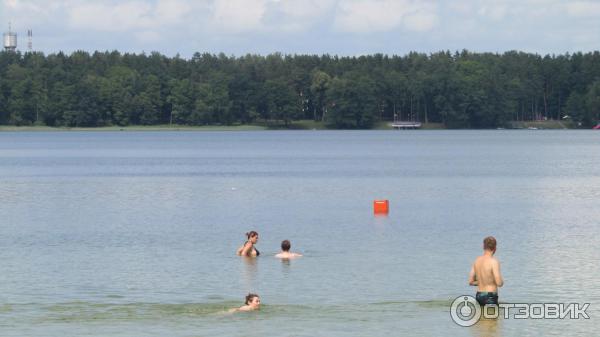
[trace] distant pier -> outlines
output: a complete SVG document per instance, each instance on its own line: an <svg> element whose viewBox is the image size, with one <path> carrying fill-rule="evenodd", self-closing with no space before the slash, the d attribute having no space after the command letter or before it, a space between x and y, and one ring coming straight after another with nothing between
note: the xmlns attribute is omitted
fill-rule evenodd
<svg viewBox="0 0 600 337"><path fill-rule="evenodd" d="M418 122L404 121L396 121L391 124L391 126L395 129L418 129L422 127L422 123Z"/></svg>

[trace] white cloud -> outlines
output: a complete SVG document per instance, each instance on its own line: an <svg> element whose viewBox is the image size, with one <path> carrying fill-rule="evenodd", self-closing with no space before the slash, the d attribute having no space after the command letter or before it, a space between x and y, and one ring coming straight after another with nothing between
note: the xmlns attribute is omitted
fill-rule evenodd
<svg viewBox="0 0 600 337"><path fill-rule="evenodd" d="M17 7L19 3L17 0L5 0L4 3L7 8L9 8L13 9Z"/></svg>
<svg viewBox="0 0 600 337"><path fill-rule="evenodd" d="M139 29L158 28L169 28L164 25L182 24L189 15L201 8L195 3L191 4L184 0L136 0L118 1L112 0L96 1L74 0L51 1L31 0L3 0L0 4L0 17L18 23L22 26L60 26L81 31L90 31L136 33Z"/></svg>
<svg viewBox="0 0 600 337"><path fill-rule="evenodd" d="M572 16L579 17L595 17L600 21L600 2L586 1L573 1L569 2L565 5L568 14Z"/></svg>
<svg viewBox="0 0 600 337"><path fill-rule="evenodd" d="M129 1L113 5L109 4L91 3L78 4L68 9L68 22L71 27L77 29L89 29L108 32L115 32L149 28L153 26L154 22L152 14L152 5L139 1Z"/></svg>
<svg viewBox="0 0 600 337"><path fill-rule="evenodd" d="M178 0L159 0L154 10L154 14L153 15L157 22L162 22L172 24L183 21L186 16L193 11L193 7L187 2Z"/></svg>
<svg viewBox="0 0 600 337"><path fill-rule="evenodd" d="M263 28L262 21L266 11L267 0L214 0L213 6L212 23L218 29L224 30L228 32L236 33L248 31L259 30Z"/></svg>
<svg viewBox="0 0 600 337"><path fill-rule="evenodd" d="M156 50L172 54L190 55L196 50L242 54L248 52L268 52L276 50L287 52L367 53L371 51L401 53L407 48L425 51L445 49L498 50L518 49L541 52L588 51L598 49L597 34L600 27L600 0L292 0L0 0L0 28L6 29L10 20L13 30L19 34L20 49L27 29L34 29L34 45L45 51L112 49L131 51ZM399 34L406 32L425 32L429 34L403 34L402 44L390 42L388 33Z"/></svg>
<svg viewBox="0 0 600 337"><path fill-rule="evenodd" d="M122 33L124 37L129 34L140 44L150 44L161 40L164 34L168 36L174 26L184 24L190 12L193 12L192 8L187 2L179 0L159 0L155 2L136 0L114 2L110 1L95 1L67 0L61 9L67 13L67 24L69 28L88 34L94 31L104 33Z"/></svg>
<svg viewBox="0 0 600 337"><path fill-rule="evenodd" d="M494 21L500 21L504 19L507 15L508 9L506 5L501 3L490 3L479 8L478 14L483 16Z"/></svg>
<svg viewBox="0 0 600 337"><path fill-rule="evenodd" d="M334 26L338 31L345 32L360 33L383 32L392 30L400 26L404 26L407 30L422 31L431 29L437 23L437 6L432 1L392 0L340 0L338 3L338 9L334 21Z"/></svg>
<svg viewBox="0 0 600 337"><path fill-rule="evenodd" d="M408 14L404 19L403 23L406 28L413 31L423 32L432 30L436 26L438 19L437 15L433 11L425 10L419 10L415 12Z"/></svg>
<svg viewBox="0 0 600 337"><path fill-rule="evenodd" d="M335 0L305 0L301 1L295 0L280 0L278 1L272 1L273 6L278 6L286 19L301 20L310 20L321 16L335 5Z"/></svg>
<svg viewBox="0 0 600 337"><path fill-rule="evenodd" d="M455 1L457 2L452 2L448 4L449 9L450 9L462 15L467 15L471 13L473 8L472 4L465 2Z"/></svg>
<svg viewBox="0 0 600 337"><path fill-rule="evenodd" d="M16 14L14 19L18 19L23 16L30 15L35 19L35 16L45 12L49 9L57 6L51 4L45 5L37 1L7 0L3 0L3 6L8 13L12 13Z"/></svg>
<svg viewBox="0 0 600 337"><path fill-rule="evenodd" d="M216 29L225 34L247 34L257 32L268 33L277 35L282 33L303 31L309 29L314 23L323 18L323 15L334 7L336 0L212 0L212 10L208 25L209 29Z"/></svg>
<svg viewBox="0 0 600 337"><path fill-rule="evenodd" d="M266 23L271 31L298 32L304 31L311 28L315 23L324 18L327 13L334 9L335 4L335 0L305 0L301 1L295 0L273 0L268 4L266 16L269 20Z"/></svg>

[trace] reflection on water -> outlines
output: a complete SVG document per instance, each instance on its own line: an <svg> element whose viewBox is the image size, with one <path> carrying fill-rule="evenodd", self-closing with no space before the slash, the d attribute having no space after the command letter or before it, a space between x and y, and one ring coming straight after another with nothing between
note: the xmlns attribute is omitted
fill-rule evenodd
<svg viewBox="0 0 600 337"><path fill-rule="evenodd" d="M502 316L498 316L500 317L494 319L492 318L487 318L483 317L475 324L469 328L470 332L471 332L473 337L493 337L502 336L502 320L503 320Z"/></svg>
<svg viewBox="0 0 600 337"><path fill-rule="evenodd" d="M282 267L282 271L287 272L291 271L290 270L291 263L291 259L290 259L282 258L284 259L279 259L281 262L283 269Z"/></svg>
<svg viewBox="0 0 600 337"><path fill-rule="evenodd" d="M241 256L240 258L242 262L243 269L242 270L242 278L244 282L244 287L248 293L257 291L254 289L256 282L258 270L258 258L253 257Z"/></svg>

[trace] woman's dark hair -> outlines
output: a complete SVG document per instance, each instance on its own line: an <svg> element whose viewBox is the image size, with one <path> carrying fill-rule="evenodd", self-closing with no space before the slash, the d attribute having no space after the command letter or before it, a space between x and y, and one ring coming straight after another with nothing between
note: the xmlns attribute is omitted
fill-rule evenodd
<svg viewBox="0 0 600 337"><path fill-rule="evenodd" d="M249 231L251 232L247 232L246 235L249 240L251 238L259 235L258 234L256 231Z"/></svg>
<svg viewBox="0 0 600 337"><path fill-rule="evenodd" d="M284 251L289 251L291 247L291 244L289 240L285 240L283 241L282 241L281 245L281 249Z"/></svg>
<svg viewBox="0 0 600 337"><path fill-rule="evenodd" d="M245 304L248 305L249 305L250 301L251 303L252 301L255 297L259 297L259 295L251 293L249 293L245 298Z"/></svg>

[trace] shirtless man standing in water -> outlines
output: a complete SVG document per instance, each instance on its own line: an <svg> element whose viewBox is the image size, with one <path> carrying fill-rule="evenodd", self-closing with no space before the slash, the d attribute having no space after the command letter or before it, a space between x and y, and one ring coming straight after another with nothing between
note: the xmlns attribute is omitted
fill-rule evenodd
<svg viewBox="0 0 600 337"><path fill-rule="evenodd" d="M500 272L500 262L493 256L496 251L496 239L491 236L484 238L483 245L484 251L482 256L478 257L473 264L472 268L469 275L469 285L478 287L476 298L479 304L483 306L487 304L498 305L498 287L502 287L504 282Z"/></svg>

